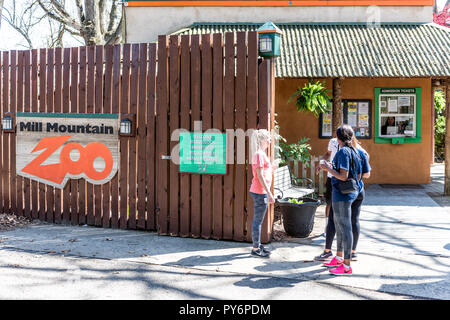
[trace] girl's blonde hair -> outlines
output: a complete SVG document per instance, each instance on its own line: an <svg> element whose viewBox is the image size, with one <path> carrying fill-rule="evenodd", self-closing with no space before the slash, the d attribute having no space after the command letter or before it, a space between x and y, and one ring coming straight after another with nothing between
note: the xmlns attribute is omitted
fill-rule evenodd
<svg viewBox="0 0 450 320"><path fill-rule="evenodd" d="M254 130L251 137L251 148L252 154L258 150L260 149L262 141L267 140L271 138L271 135L269 131L265 129L260 129L258 130Z"/></svg>

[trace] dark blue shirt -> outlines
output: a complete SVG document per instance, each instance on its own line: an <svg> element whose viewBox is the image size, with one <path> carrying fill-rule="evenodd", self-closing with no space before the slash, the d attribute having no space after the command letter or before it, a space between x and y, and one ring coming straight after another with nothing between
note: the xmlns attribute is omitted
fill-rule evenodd
<svg viewBox="0 0 450 320"><path fill-rule="evenodd" d="M371 167L370 167L368 154L364 151L360 149L356 149L358 152L361 159L362 173L363 174L367 173L371 171ZM364 189L364 185L362 177L361 176L360 185L360 191L363 191Z"/></svg>
<svg viewBox="0 0 450 320"><path fill-rule="evenodd" d="M340 173L340 169L348 170L348 178L352 178L358 181L358 175L362 173L363 165L363 161L360 154L364 152L354 152L350 147L342 147L336 154L332 162L334 170ZM356 199L358 195L361 191L363 187L362 182L358 183L359 190L356 192L347 194L343 194L339 191L338 186L340 180L333 176L331 181L332 183L332 202L347 201L352 201ZM352 157L353 159L353 166L352 163ZM368 166L368 160L367 163ZM362 181L362 175L361 178Z"/></svg>

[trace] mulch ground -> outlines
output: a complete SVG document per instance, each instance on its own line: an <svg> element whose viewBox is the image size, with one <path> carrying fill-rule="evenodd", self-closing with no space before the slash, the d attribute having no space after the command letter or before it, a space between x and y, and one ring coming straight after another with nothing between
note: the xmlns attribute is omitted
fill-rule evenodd
<svg viewBox="0 0 450 320"><path fill-rule="evenodd" d="M6 214L2 213L1 215L0 213L0 231L8 231L13 230L19 227L23 227L28 225L32 223L32 220L29 219L25 217L20 217L14 214Z"/></svg>

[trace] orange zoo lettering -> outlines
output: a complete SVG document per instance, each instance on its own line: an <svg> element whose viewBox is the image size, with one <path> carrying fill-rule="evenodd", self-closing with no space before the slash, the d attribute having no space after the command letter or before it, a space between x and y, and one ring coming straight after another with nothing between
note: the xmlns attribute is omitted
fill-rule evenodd
<svg viewBox="0 0 450 320"><path fill-rule="evenodd" d="M65 145L60 152L60 163L44 165L41 164L57 151L71 136L60 136L58 137L46 137L40 140L39 142L31 152L32 153L42 150L45 150L21 170L23 172L54 183L61 184L67 174L75 176L79 176L84 173L90 180L98 181L106 179L113 169L113 158L111 152L103 143L97 142L92 142L84 147L78 143L72 142ZM101 157L106 165L102 171L97 171L94 167L94 160ZM79 160L73 161L70 157L70 152L76 149L79 153Z"/></svg>

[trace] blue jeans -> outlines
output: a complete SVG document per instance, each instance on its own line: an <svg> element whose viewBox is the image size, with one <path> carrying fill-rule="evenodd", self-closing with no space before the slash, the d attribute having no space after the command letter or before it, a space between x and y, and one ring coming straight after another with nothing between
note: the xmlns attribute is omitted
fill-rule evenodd
<svg viewBox="0 0 450 320"><path fill-rule="evenodd" d="M333 202L332 205L334 213L334 222L336 227L337 239L337 252L344 252L344 259L350 259L353 242L352 223L351 219L352 211L351 209L353 201L340 201L336 202Z"/></svg>
<svg viewBox="0 0 450 320"><path fill-rule="evenodd" d="M261 226L263 222L268 206L268 194L258 194L251 192L250 193L253 198L254 202L254 215L252 225L252 234L253 248L259 248L260 246L261 230Z"/></svg>

